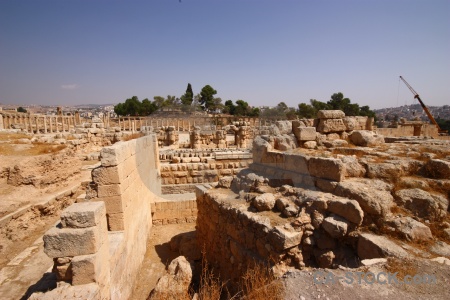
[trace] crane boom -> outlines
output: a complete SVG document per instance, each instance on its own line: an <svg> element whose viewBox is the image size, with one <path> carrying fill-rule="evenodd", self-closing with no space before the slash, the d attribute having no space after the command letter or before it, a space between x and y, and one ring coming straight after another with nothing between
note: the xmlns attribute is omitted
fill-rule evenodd
<svg viewBox="0 0 450 300"><path fill-rule="evenodd" d="M420 104L430 120L437 128L439 133L445 133L446 131L441 129L440 127L426 106L423 102L418 94L405 79L401 76L400 77L400 78L410 90L414 95L414 98L418 100Z"/></svg>

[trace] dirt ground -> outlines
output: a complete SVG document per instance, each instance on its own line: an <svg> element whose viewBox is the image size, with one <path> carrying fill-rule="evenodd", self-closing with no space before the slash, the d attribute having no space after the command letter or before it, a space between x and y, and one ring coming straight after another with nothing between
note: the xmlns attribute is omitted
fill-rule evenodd
<svg viewBox="0 0 450 300"><path fill-rule="evenodd" d="M143 300L147 299L150 293L155 286L158 280L164 273L167 265L175 258L180 255L176 252L172 251L169 244L171 238L177 235L193 231L195 230L195 223L187 223L183 224L172 224L161 226L153 226L151 230L150 237L147 246L147 251L140 269L137 282L133 289L132 295L130 299Z"/></svg>
<svg viewBox="0 0 450 300"><path fill-rule="evenodd" d="M421 260L405 262L390 264L389 259L387 264L378 264L368 267L364 267L356 269L321 269L297 270L287 273L282 280L285 287L285 300L310 299L371 299L375 300L384 299L449 299L449 293L448 288L450 281L450 266L426 260ZM406 269L408 269L406 274L420 276L423 282L416 281L415 283L401 274ZM388 281L382 272L387 273L393 273L398 272L397 281L393 280ZM434 275L437 282L425 282L425 275ZM373 277L369 273L375 274L380 280L372 280ZM361 276L356 272L362 272ZM349 278L354 279L351 282Z"/></svg>

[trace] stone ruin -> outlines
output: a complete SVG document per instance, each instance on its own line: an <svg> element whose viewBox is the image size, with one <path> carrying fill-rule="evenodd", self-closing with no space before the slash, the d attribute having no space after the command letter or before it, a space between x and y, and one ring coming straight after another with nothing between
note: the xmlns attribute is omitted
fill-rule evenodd
<svg viewBox="0 0 450 300"><path fill-rule="evenodd" d="M437 140L408 140L388 139L376 133L371 117L346 117L342 111L320 111L317 119L278 121L273 125L260 127L258 136L249 136L250 127L246 123L233 124L222 131L234 130L235 142L240 148L247 148L251 139L251 153L244 149L220 149L226 142L221 135L196 129L191 132L194 150L175 148L159 152L158 145L172 146L177 142L168 127L144 137L104 148L101 153L102 167L93 171L93 188L84 201L66 209L61 216L61 223L44 235L46 253L54 259L54 269L61 283L58 288L45 294L35 295L36 299L44 295L76 295L88 299L126 299L130 294L130 288L137 280L137 271L145 253L145 246L151 227L173 223L196 222L196 246L204 249L205 257L232 289L245 269L256 262L269 265L279 277L292 269L325 268L355 268L365 264L367 259L394 257L405 259L415 257L428 258L432 255L450 257L450 225L448 221L450 188L450 150L448 142ZM195 198L183 202L164 199L164 194L173 193L186 194L195 191ZM175 268L189 264L181 258L172 263L168 274L173 277Z"/></svg>

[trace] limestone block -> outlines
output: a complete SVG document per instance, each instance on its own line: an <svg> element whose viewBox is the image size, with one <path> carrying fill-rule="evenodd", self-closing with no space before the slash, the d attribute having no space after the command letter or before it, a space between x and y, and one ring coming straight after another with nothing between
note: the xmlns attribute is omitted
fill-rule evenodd
<svg viewBox="0 0 450 300"><path fill-rule="evenodd" d="M345 113L343 111L339 110L319 110L317 116L317 118L322 119L341 119L345 117Z"/></svg>
<svg viewBox="0 0 450 300"><path fill-rule="evenodd" d="M111 231L121 231L125 229L124 218L124 213L109 213L107 214L108 226L108 230Z"/></svg>
<svg viewBox="0 0 450 300"><path fill-rule="evenodd" d="M109 274L110 270L109 261L109 243L105 243L97 253L88 255L75 256L72 260L72 284L77 285L88 284L94 282L101 284L104 284L109 281Z"/></svg>
<svg viewBox="0 0 450 300"><path fill-rule="evenodd" d="M417 242L422 241L432 240L433 236L429 227L415 220L410 217L403 217L395 219L392 223L393 227L400 233L408 240Z"/></svg>
<svg viewBox="0 0 450 300"><path fill-rule="evenodd" d="M112 196L110 197L104 197L96 198L95 201L102 201L105 203L106 211L108 214L113 213L118 213L123 212L126 206L126 204L122 197L123 196Z"/></svg>
<svg viewBox="0 0 450 300"><path fill-rule="evenodd" d="M328 202L328 211L329 211L344 218L349 221L358 225L362 223L364 215L363 211L357 201L343 198L338 199L333 199Z"/></svg>
<svg viewBox="0 0 450 300"><path fill-rule="evenodd" d="M62 212L61 217L61 223L63 227L82 228L96 226L100 226L102 222L104 222L106 215L105 204L101 202L84 202L82 203L75 203L68 207Z"/></svg>
<svg viewBox="0 0 450 300"><path fill-rule="evenodd" d="M283 250L291 248L300 244L303 235L303 231L295 231L293 227L289 225L282 226L275 226L269 233L269 240L271 241L271 245L279 252L283 251Z"/></svg>
<svg viewBox="0 0 450 300"><path fill-rule="evenodd" d="M96 300L105 299L101 294L100 289L98 285L94 283L89 284L80 286L73 286L68 283L63 282L58 284L57 288L48 291L44 293L38 292L33 293L28 299L33 300L45 300L68 299L73 299Z"/></svg>
<svg viewBox="0 0 450 300"><path fill-rule="evenodd" d="M284 156L285 166L284 168L289 171L293 171L297 173L305 174L309 174L308 165L309 157L304 155L298 154L285 154Z"/></svg>
<svg viewBox="0 0 450 300"><path fill-rule="evenodd" d="M265 193L263 194L258 196L253 199L252 205L259 211L268 211L274 208L275 204L275 198L273 194L271 193Z"/></svg>
<svg viewBox="0 0 450 300"><path fill-rule="evenodd" d="M383 236L379 236L374 234L368 233L361 233L358 240L357 250L358 256L362 259L369 259L387 257L393 256L396 257L407 257L408 255L406 251L395 243L387 238Z"/></svg>
<svg viewBox="0 0 450 300"><path fill-rule="evenodd" d="M357 146L370 147L376 146L385 143L384 138L382 135L378 135L373 133L372 131L360 130L354 130L350 136L349 136L352 143Z"/></svg>
<svg viewBox="0 0 450 300"><path fill-rule="evenodd" d="M427 163L425 167L428 173L429 174L430 174L432 178L445 179L449 179L450 177L450 162L438 159L432 159L427 162Z"/></svg>
<svg viewBox="0 0 450 300"><path fill-rule="evenodd" d="M111 146L103 148L101 152L101 158L102 166L116 166L123 162L124 161L129 157L132 155L131 152L129 142L133 142L131 141L123 142L121 141ZM143 137L146 138L148 137Z"/></svg>
<svg viewBox="0 0 450 300"><path fill-rule="evenodd" d="M308 141L303 143L303 147L307 149L315 149L317 146L317 142L315 141Z"/></svg>
<svg viewBox="0 0 450 300"><path fill-rule="evenodd" d="M348 117L343 118L343 121L346 127L346 130L349 131L358 130L360 129L358 125L359 125L357 119L354 117L350 117L346 116ZM362 129L364 129L363 127Z"/></svg>
<svg viewBox="0 0 450 300"><path fill-rule="evenodd" d="M339 238L345 236L347 233L349 222L345 219L339 216L332 214L332 215L324 219L321 226L331 237L335 238Z"/></svg>
<svg viewBox="0 0 450 300"><path fill-rule="evenodd" d="M47 231L43 237L44 243L44 251L48 256L52 258L83 255L92 254L98 251L105 239L102 235L101 226L94 226L96 227L80 228L60 228L54 227Z"/></svg>
<svg viewBox="0 0 450 300"><path fill-rule="evenodd" d="M346 130L346 127L342 119L320 119L317 129L318 132L323 133L341 132Z"/></svg>
<svg viewBox="0 0 450 300"><path fill-rule="evenodd" d="M308 168L310 175L320 178L335 181L343 181L345 177L346 172L344 163L338 159L331 158L311 157L308 163Z"/></svg>
<svg viewBox="0 0 450 300"><path fill-rule="evenodd" d="M391 193L387 190L383 190L383 182L375 180L368 181L352 179L353 180L347 180L339 183L335 190L335 194L342 197L346 197L358 201L359 205L363 209L364 213L377 216L386 216L390 214L390 210L394 203Z"/></svg>
<svg viewBox="0 0 450 300"><path fill-rule="evenodd" d="M295 130L294 133L298 141L315 141L316 137L316 128L314 127L301 127L297 129L299 130Z"/></svg>

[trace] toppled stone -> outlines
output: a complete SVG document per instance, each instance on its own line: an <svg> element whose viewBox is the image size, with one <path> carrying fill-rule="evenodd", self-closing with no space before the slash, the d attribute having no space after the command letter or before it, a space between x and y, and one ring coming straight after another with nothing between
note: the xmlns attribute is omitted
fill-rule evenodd
<svg viewBox="0 0 450 300"><path fill-rule="evenodd" d="M425 167L428 173L432 178L443 179L449 179L450 177L450 162L438 159L432 159L427 162Z"/></svg>
<svg viewBox="0 0 450 300"><path fill-rule="evenodd" d="M259 211L268 211L273 209L275 205L275 198L273 194L271 193L265 193L263 194L255 197L253 201L252 200L252 205Z"/></svg>
<svg viewBox="0 0 450 300"><path fill-rule="evenodd" d="M308 141L303 143L303 147L307 149L315 149L317 146L317 142L315 141Z"/></svg>
<svg viewBox="0 0 450 300"><path fill-rule="evenodd" d="M402 248L387 238L383 236L379 236L374 234L368 233L361 233L358 240L357 252L359 257L362 259L367 259L388 257L392 256L397 257L407 257L408 255L406 251Z"/></svg>
<svg viewBox="0 0 450 300"><path fill-rule="evenodd" d="M356 200L352 200L343 198L339 199L334 199L328 202L328 211L338 215L355 224L359 225L363 222L364 213L359 204Z"/></svg>
<svg viewBox="0 0 450 300"><path fill-rule="evenodd" d="M359 165L358 159L354 156L344 156L340 158L344 164L346 173L345 176L348 177L364 177L366 173L366 169L360 164Z"/></svg>
<svg viewBox="0 0 450 300"><path fill-rule="evenodd" d="M352 180L348 180L338 184L335 190L335 194L342 197L347 197L356 200L359 204L364 212L371 215L380 216L385 216L390 214L390 210L394 203L391 193L382 189L385 184L377 180L366 181Z"/></svg>
<svg viewBox="0 0 450 300"><path fill-rule="evenodd" d="M286 249L288 249L298 245L301 243L303 232L301 231L297 231L290 225L287 224L283 226L275 226L269 234L269 238L272 242L272 245L277 248L275 249L280 252Z"/></svg>
<svg viewBox="0 0 450 300"><path fill-rule="evenodd" d="M190 264L184 256L179 256L172 261L168 267L167 274L161 277L156 285L149 298L150 299L184 299L188 295L188 291L190 283L192 279L192 268Z"/></svg>
<svg viewBox="0 0 450 300"><path fill-rule="evenodd" d="M425 218L431 220L439 220L443 218L446 214L449 206L449 202L444 196L435 194L431 194L425 191L415 188L417 189L406 189L400 190L395 193L396 201L400 204L420 217Z"/></svg>
<svg viewBox="0 0 450 300"><path fill-rule="evenodd" d="M224 176L220 178L217 186L223 188L231 188L231 185L233 180L233 176Z"/></svg>
<svg viewBox="0 0 450 300"><path fill-rule="evenodd" d="M370 147L377 146L381 144L384 144L384 137L380 135L375 134L371 131L363 130L354 130L350 136L349 136L352 143L357 146Z"/></svg>
<svg viewBox="0 0 450 300"><path fill-rule="evenodd" d="M398 218L392 221L392 226L409 241L424 241L431 240L433 237L430 228L423 224L409 217L401 217L403 218Z"/></svg>
<svg viewBox="0 0 450 300"><path fill-rule="evenodd" d="M331 237L335 238L339 238L345 236L347 233L348 228L349 224L347 220L339 216L335 215L332 214L332 215L324 219L322 223L322 227Z"/></svg>

